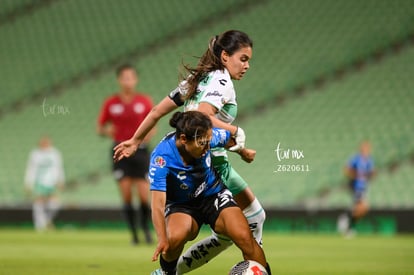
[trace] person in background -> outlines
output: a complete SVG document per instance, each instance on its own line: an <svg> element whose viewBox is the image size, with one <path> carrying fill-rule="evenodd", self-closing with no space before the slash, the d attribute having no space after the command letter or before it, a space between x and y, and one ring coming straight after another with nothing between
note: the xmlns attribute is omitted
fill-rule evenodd
<svg viewBox="0 0 414 275"><path fill-rule="evenodd" d="M371 156L371 144L367 141L363 141L360 145L360 149L358 153L350 159L345 169L345 174L349 180L349 184L353 197L354 203L353 208L349 215L349 224L347 232L348 236L353 236L355 233L355 226L358 220L362 218L367 214L368 210L368 204L366 200L366 194L368 183L373 177L375 173L373 160Z"/></svg>
<svg viewBox="0 0 414 275"><path fill-rule="evenodd" d="M114 144L111 148L111 162L112 160L112 148L116 145L132 136L136 129L141 123L154 106L150 97L136 91L136 86L138 83L138 76L135 68L128 64L124 64L116 70L116 74L120 90L115 94L106 99L103 105L98 119L97 128L98 134L109 137L113 140ZM141 221L147 243L152 243L152 237L149 228L150 209L149 204L149 184L147 178L149 162L148 144L154 133L154 130L147 135L136 152L128 158L113 163L113 174L118 183L123 203L123 212L132 236L132 244L135 245L139 243L136 222L136 214L133 205L133 188L137 188L138 197L140 201Z"/></svg>
<svg viewBox="0 0 414 275"><path fill-rule="evenodd" d="M54 228L53 221L60 207L60 202L57 194L58 190L64 186L64 174L62 157L59 151L53 147L51 139L47 136L43 136L39 141L38 147L31 152L28 161L25 176L25 187L27 191L33 199L33 220L36 231L41 231Z"/></svg>

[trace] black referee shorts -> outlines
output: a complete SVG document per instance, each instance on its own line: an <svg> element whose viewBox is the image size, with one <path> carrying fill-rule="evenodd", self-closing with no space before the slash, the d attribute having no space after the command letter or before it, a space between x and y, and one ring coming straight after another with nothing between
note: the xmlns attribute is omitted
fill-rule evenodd
<svg viewBox="0 0 414 275"><path fill-rule="evenodd" d="M117 162L113 162L113 172L114 178L118 181L125 177L135 178L140 179L146 179L148 172L149 163L150 159L149 153L147 147L143 148L139 148L135 153L135 154L128 158L124 158ZM111 150L111 160L113 155L113 150Z"/></svg>
<svg viewBox="0 0 414 275"><path fill-rule="evenodd" d="M211 196L198 199L185 203L172 203L167 205L165 211L165 215L166 217L174 213L184 213L190 215L197 223L200 229L203 224L208 224L214 231L216 222L222 210L231 207L239 207L234 200L231 192L227 189L223 189L223 190L216 194Z"/></svg>

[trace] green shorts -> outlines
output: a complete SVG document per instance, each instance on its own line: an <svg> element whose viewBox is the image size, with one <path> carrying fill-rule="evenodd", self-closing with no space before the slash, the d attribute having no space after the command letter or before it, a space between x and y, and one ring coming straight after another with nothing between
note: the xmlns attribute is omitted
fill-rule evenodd
<svg viewBox="0 0 414 275"><path fill-rule="evenodd" d="M34 186L33 193L37 196L49 196L55 193L56 191L56 187L54 186L46 186L42 184L37 183L36 182Z"/></svg>
<svg viewBox="0 0 414 275"><path fill-rule="evenodd" d="M244 190L248 187L248 185L244 179L237 173L235 169L231 166L229 162L223 162L222 160L217 163L214 162L214 156L212 160L213 161L213 165L216 170L221 176L222 179L224 183L234 196L238 194Z"/></svg>

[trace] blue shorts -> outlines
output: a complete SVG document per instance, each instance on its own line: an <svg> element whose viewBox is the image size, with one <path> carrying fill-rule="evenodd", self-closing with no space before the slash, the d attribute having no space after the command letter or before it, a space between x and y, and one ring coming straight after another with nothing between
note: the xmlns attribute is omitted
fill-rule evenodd
<svg viewBox="0 0 414 275"><path fill-rule="evenodd" d="M216 222L222 210L226 208L233 207L238 207L236 203L233 199L231 192L227 189L224 189L218 193L211 196L205 197L198 199L193 200L189 202L179 203L173 203L167 204L165 211L165 217L174 213L183 213L187 214L193 218L197 223L200 229L203 224L208 224L214 231Z"/></svg>

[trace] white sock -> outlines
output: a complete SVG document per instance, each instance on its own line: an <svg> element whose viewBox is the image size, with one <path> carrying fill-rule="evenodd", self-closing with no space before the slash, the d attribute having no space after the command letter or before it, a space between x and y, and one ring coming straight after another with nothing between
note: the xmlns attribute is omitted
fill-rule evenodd
<svg viewBox="0 0 414 275"><path fill-rule="evenodd" d="M46 229L47 223L47 217L46 213L45 204L44 202L34 202L33 205L33 218L35 229L39 231Z"/></svg>
<svg viewBox="0 0 414 275"><path fill-rule="evenodd" d="M50 224L52 224L53 220L57 214L57 213L59 210L61 205L58 199L55 198L50 200L47 203L47 222Z"/></svg>
<svg viewBox="0 0 414 275"><path fill-rule="evenodd" d="M248 222L253 235L253 236L259 245L262 246L262 240L263 226L266 216L265 212L259 201L258 202L257 197L250 205L243 210L243 214L244 214Z"/></svg>
<svg viewBox="0 0 414 275"><path fill-rule="evenodd" d="M177 264L177 275L180 275L191 271L196 269L205 264L232 245L233 242L225 236L219 235L213 232L213 234L206 238L194 244L181 255Z"/></svg>

